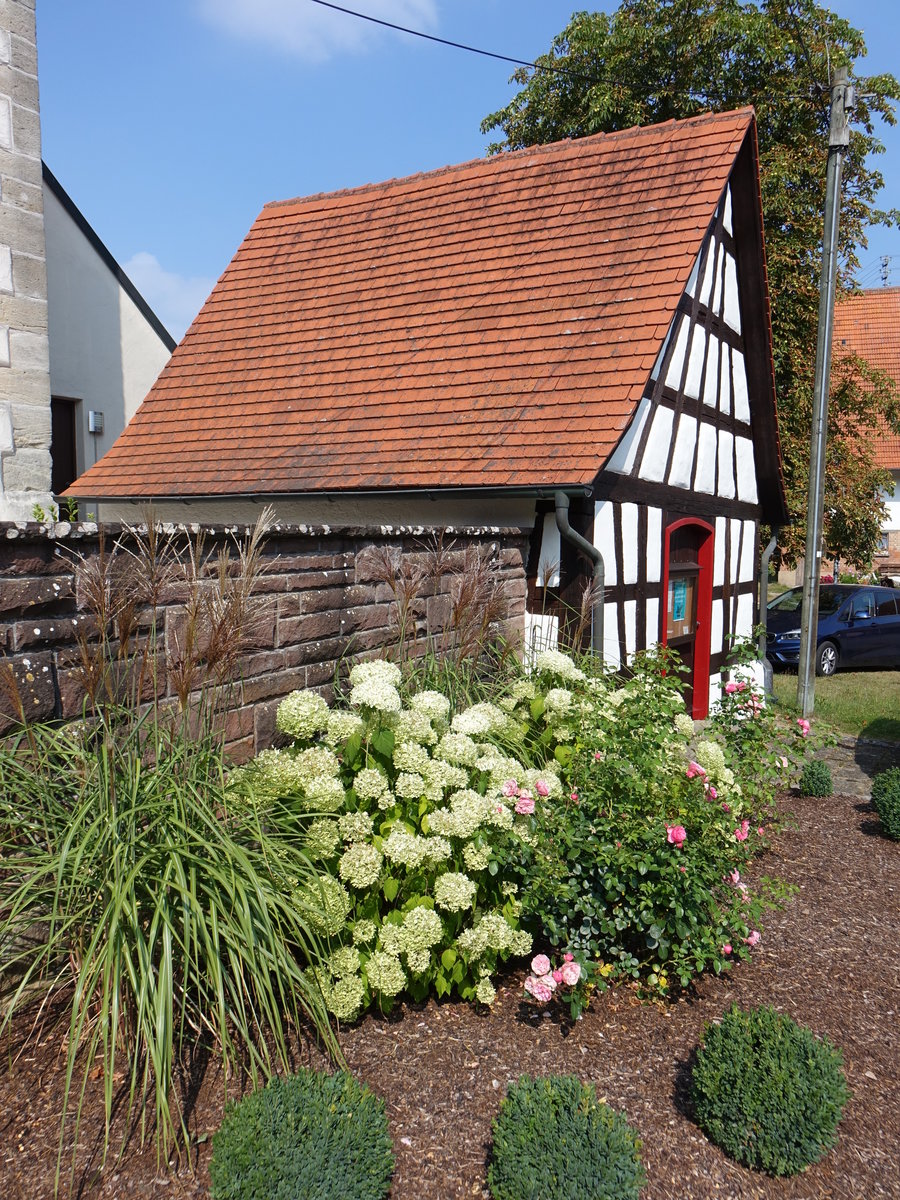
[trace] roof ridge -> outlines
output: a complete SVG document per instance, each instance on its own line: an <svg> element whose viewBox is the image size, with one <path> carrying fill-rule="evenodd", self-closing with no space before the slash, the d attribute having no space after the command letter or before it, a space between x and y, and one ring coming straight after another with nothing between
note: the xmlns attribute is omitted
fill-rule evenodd
<svg viewBox="0 0 900 1200"><path fill-rule="evenodd" d="M711 125L721 121L743 118L747 121L756 114L752 106L721 112L707 112L688 118L670 120L653 124L631 126L626 129L609 132L600 132L579 138L567 138L548 143L540 143L495 155L475 157L464 161L375 182L270 201L263 206L262 212L324 199L384 192L397 186L452 174L476 166L486 166L491 163L553 153L563 146L575 146L583 148L601 141L610 141L637 133L656 134L673 126L687 127L693 124Z"/></svg>

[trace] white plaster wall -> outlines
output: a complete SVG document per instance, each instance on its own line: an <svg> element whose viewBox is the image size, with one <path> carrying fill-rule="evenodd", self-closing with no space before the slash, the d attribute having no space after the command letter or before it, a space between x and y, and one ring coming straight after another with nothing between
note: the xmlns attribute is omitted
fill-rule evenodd
<svg viewBox="0 0 900 1200"><path fill-rule="evenodd" d="M893 492L884 492L883 495L887 511L887 515L882 525L883 530L892 531L900 529L900 470L895 470L891 472L894 483Z"/></svg>
<svg viewBox="0 0 900 1200"><path fill-rule="evenodd" d="M51 393L79 401L78 469L83 471L109 449L139 405L171 355L167 347L50 188L45 183L43 191L47 256L48 311ZM88 410L104 412L104 434L88 434Z"/></svg>
<svg viewBox="0 0 900 1200"><path fill-rule="evenodd" d="M390 498L349 497L330 500L323 498L275 501L272 505L276 520L289 523L332 526L398 526L427 529L437 527L532 527L535 519L535 502L533 498L512 499L436 497L419 496ZM253 523L265 507L264 503L240 498L218 500L187 501L153 504L153 510L159 520L166 521L221 523ZM102 506L103 520L141 521L142 505L109 502Z"/></svg>

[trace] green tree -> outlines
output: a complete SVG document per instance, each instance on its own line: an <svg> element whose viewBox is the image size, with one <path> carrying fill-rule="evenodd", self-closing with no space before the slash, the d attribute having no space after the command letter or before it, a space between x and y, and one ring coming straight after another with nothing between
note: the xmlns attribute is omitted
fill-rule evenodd
<svg viewBox="0 0 900 1200"><path fill-rule="evenodd" d="M613 14L578 12L538 62L539 70L520 68L512 78L524 86L508 105L485 118L482 131L500 130L504 138L490 146L491 152L753 105L758 123L762 199L771 301L780 432L788 502L796 523L780 535L781 552L788 561L803 552L830 101L829 71L846 64L859 93L844 166L839 257L841 291L850 289L869 225L898 223L900 212L882 210L875 203L884 181L869 159L885 150L875 133L876 120L895 124L893 101L900 99L900 84L893 75L859 76L853 65L867 53L862 33L812 0L762 0L759 4L725 0L624 0ZM900 406L896 384L855 357L834 365L826 480L826 537L829 548L846 560L865 564L874 552L882 511L878 490L888 477L872 463L871 446L882 421L897 428Z"/></svg>

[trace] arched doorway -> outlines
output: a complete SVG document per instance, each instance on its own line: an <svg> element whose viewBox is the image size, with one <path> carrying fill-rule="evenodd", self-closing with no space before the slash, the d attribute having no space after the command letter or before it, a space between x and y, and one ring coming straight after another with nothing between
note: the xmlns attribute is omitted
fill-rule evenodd
<svg viewBox="0 0 900 1200"><path fill-rule="evenodd" d="M695 720L706 718L709 708L709 680L714 534L713 526L694 518L674 519L665 529L663 568L663 605L660 641L677 651L689 672L685 675L685 702L687 710Z"/></svg>

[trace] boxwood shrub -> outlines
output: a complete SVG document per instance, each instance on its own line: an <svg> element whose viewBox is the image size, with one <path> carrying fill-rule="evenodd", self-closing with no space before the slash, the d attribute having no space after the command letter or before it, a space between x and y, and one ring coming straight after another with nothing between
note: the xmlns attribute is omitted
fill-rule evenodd
<svg viewBox="0 0 900 1200"><path fill-rule="evenodd" d="M709 1139L740 1163L776 1175L794 1175L818 1160L834 1145L836 1128L849 1094L842 1070L840 1053L825 1039L817 1039L812 1032L769 1006L743 1011L735 1005L723 1015L721 1023L708 1026L693 1072L692 1089L696 1120Z"/></svg>
<svg viewBox="0 0 900 1200"><path fill-rule="evenodd" d="M274 1078L265 1088L256 1091L229 1107L219 1130L214 1136L210 1171L212 1200L383 1200L389 1191L394 1162L383 1102L345 1071L329 1075L304 1069L294 1076Z"/></svg>
<svg viewBox="0 0 900 1200"><path fill-rule="evenodd" d="M873 781L871 797L886 835L895 840L900 840L900 768L895 767L877 774Z"/></svg>
<svg viewBox="0 0 900 1200"><path fill-rule="evenodd" d="M572 1076L522 1077L508 1089L493 1127L493 1154L487 1179L493 1200L529 1200L532 1196L545 1200L636 1200L645 1179L639 1158L640 1140L622 1115L597 1098L594 1087Z"/></svg>
<svg viewBox="0 0 900 1200"><path fill-rule="evenodd" d="M801 796L808 797L830 797L833 793L833 782L829 765L823 761L814 759L808 761L804 767L799 782L799 791Z"/></svg>

